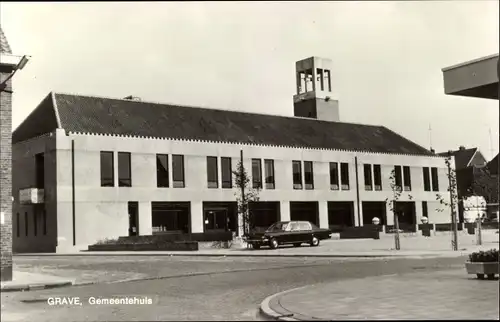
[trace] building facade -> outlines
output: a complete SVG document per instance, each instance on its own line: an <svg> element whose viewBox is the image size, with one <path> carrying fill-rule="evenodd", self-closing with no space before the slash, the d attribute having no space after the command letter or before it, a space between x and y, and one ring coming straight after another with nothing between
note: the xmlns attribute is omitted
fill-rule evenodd
<svg viewBox="0 0 500 322"><path fill-rule="evenodd" d="M49 94L13 133L14 189L15 196L13 229L14 252L62 252L82 249L102 239L122 236L173 233L201 233L221 230L239 232L239 220L236 208L235 187L233 174L243 150L243 164L252 178L251 185L260 189L259 201L251 205L257 227L266 227L278 220L309 220L320 227L338 229L371 224L373 217L379 217L382 225L393 225L393 219L387 199L392 199L390 172L395 171L397 184L403 188L403 194L397 205L402 226L414 227L424 215L433 223L450 223L449 212L438 211L442 207L436 199L436 194L448 195L447 170L444 159L384 127L339 122L338 102L331 96L329 61L313 57L302 62L297 71L297 93L294 100L295 117L264 115L143 102L131 99L116 99L54 93ZM300 97L303 87L307 94Z"/></svg>

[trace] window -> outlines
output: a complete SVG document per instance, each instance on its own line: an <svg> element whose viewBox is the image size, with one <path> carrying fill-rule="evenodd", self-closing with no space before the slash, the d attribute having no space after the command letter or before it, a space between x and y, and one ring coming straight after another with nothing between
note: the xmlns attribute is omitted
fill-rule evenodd
<svg viewBox="0 0 500 322"><path fill-rule="evenodd" d="M382 189L382 182L381 165L373 165L374 178L375 190L377 191L381 191Z"/></svg>
<svg viewBox="0 0 500 322"><path fill-rule="evenodd" d="M299 229L299 230L304 231L311 231L312 229L312 227L310 223L306 222L300 222L298 223Z"/></svg>
<svg viewBox="0 0 500 322"><path fill-rule="evenodd" d="M131 154L127 152L118 152L118 183L119 187L131 187Z"/></svg>
<svg viewBox="0 0 500 322"><path fill-rule="evenodd" d="M45 178L44 177L44 153L40 153L35 155L35 162L36 182L36 188L40 189L44 189Z"/></svg>
<svg viewBox="0 0 500 322"><path fill-rule="evenodd" d="M373 191L372 171L372 168L370 164L364 164L364 176L365 190L371 191L372 189Z"/></svg>
<svg viewBox="0 0 500 322"><path fill-rule="evenodd" d="M268 189L275 189L275 185L274 168L274 161L272 160L264 160L265 172L265 188Z"/></svg>
<svg viewBox="0 0 500 322"><path fill-rule="evenodd" d="M34 232L34 236L37 236L37 222L38 212L36 211L33 212L33 216Z"/></svg>
<svg viewBox="0 0 500 322"><path fill-rule="evenodd" d="M309 190L315 189L314 188L314 181L313 166L313 162L311 161L304 161L304 166L305 184L305 188Z"/></svg>
<svg viewBox="0 0 500 322"><path fill-rule="evenodd" d="M252 176L253 188L262 188L262 174L261 163L261 159L252 159Z"/></svg>
<svg viewBox="0 0 500 322"><path fill-rule="evenodd" d="M207 157L207 174L208 188L218 188L218 172L217 157Z"/></svg>
<svg viewBox="0 0 500 322"><path fill-rule="evenodd" d="M24 219L25 225L25 236L28 236L28 214L29 213L25 212L25 221Z"/></svg>
<svg viewBox="0 0 500 322"><path fill-rule="evenodd" d="M114 161L113 152L103 151L101 151L100 154L101 177L101 187L114 187Z"/></svg>
<svg viewBox="0 0 500 322"><path fill-rule="evenodd" d="M433 191L439 191L438 171L438 169L434 167L432 168L431 169L432 183L432 187Z"/></svg>
<svg viewBox="0 0 500 322"><path fill-rule="evenodd" d="M302 175L301 162L299 161L292 161L293 173L293 188L296 189L302 189Z"/></svg>
<svg viewBox="0 0 500 322"><path fill-rule="evenodd" d="M329 166L330 168L330 186L331 190L339 190L339 175L338 171L339 171L337 162L330 162Z"/></svg>
<svg viewBox="0 0 500 322"><path fill-rule="evenodd" d="M349 172L348 163L341 163L341 169L340 167L341 177L341 186L342 190L348 190L350 189L349 180Z"/></svg>
<svg viewBox="0 0 500 322"><path fill-rule="evenodd" d="M395 183L398 189L402 189L402 170L401 166L395 166Z"/></svg>
<svg viewBox="0 0 500 322"><path fill-rule="evenodd" d="M423 167L423 175L424 187L424 191L431 191L431 189L430 174L429 167Z"/></svg>
<svg viewBox="0 0 500 322"><path fill-rule="evenodd" d="M46 235L47 233L47 221L46 210L44 209L42 213L43 219L43 234Z"/></svg>
<svg viewBox="0 0 500 322"><path fill-rule="evenodd" d="M17 237L20 237L20 215L18 212L16 215L16 224L17 222L16 229L16 233Z"/></svg>
<svg viewBox="0 0 500 322"><path fill-rule="evenodd" d="M411 191L411 171L409 166L405 166L403 167L404 185L404 190L407 191Z"/></svg>
<svg viewBox="0 0 500 322"><path fill-rule="evenodd" d="M232 163L231 158L227 157L223 157L222 159L221 157L221 163L222 171L221 169L222 175L222 188L232 188Z"/></svg>
<svg viewBox="0 0 500 322"><path fill-rule="evenodd" d="M156 156L156 160L157 182L157 187L162 188L168 188L169 186L169 172L168 159L168 155L166 154L157 154Z"/></svg>
<svg viewBox="0 0 500 322"><path fill-rule="evenodd" d="M428 206L427 201L422 201L422 215L423 217L427 217L428 219Z"/></svg>
<svg viewBox="0 0 500 322"><path fill-rule="evenodd" d="M184 162L184 156L182 155L172 155L173 180L173 187L176 188L184 188L185 186Z"/></svg>

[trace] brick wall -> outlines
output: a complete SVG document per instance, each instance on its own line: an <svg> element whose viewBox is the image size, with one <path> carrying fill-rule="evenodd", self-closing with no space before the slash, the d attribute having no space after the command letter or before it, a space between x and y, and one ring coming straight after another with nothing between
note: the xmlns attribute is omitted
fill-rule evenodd
<svg viewBox="0 0 500 322"><path fill-rule="evenodd" d="M12 90L11 80L9 81L5 90L0 92L0 211L4 213L4 222L1 226L1 233L0 237L1 251L0 255L1 263L1 281L7 281L12 280L12 189L12 148L11 144L12 120L12 94L6 91ZM0 70L0 81L2 81L9 75L9 71Z"/></svg>

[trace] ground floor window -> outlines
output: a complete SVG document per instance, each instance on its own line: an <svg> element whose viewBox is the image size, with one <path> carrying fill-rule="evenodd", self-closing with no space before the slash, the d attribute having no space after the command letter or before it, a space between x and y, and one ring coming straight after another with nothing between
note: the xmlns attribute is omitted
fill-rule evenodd
<svg viewBox="0 0 500 322"><path fill-rule="evenodd" d="M354 227L355 222L354 219L354 202L350 201L351 202L342 202L328 202L328 208L329 228L335 231L341 231L345 227Z"/></svg>
<svg viewBox="0 0 500 322"><path fill-rule="evenodd" d="M211 232L232 231L236 232L238 230L237 207L237 202L204 202L203 205L204 231L207 232Z"/></svg>
<svg viewBox="0 0 500 322"><path fill-rule="evenodd" d="M253 223L251 229L257 231L261 231L265 230L275 223L280 220L280 202L253 202L249 204L249 211L251 215Z"/></svg>
<svg viewBox="0 0 500 322"><path fill-rule="evenodd" d="M386 225L387 221L387 217L386 210L387 209L385 201L378 202L374 201L368 202L362 202L363 225L367 225L372 224L372 219L376 217L380 220L379 225L380 226Z"/></svg>
<svg viewBox="0 0 500 322"><path fill-rule="evenodd" d="M290 202L290 219L293 221L308 221L318 226L319 226L319 221L318 202Z"/></svg>
<svg viewBox="0 0 500 322"><path fill-rule="evenodd" d="M170 202L152 202L152 228L153 234L172 233L189 233L190 217L191 214L189 202L182 202L178 203Z"/></svg>

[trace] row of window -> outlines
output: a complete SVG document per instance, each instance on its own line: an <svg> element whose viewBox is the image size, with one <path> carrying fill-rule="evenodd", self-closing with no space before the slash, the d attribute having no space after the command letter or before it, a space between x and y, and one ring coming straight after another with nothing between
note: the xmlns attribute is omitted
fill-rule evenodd
<svg viewBox="0 0 500 322"><path fill-rule="evenodd" d="M207 156L207 188L219 188L219 181L223 189L233 189L232 157L220 157L220 179L219 175L219 158L215 156ZM253 158L252 163L252 187L261 189L265 183L265 189L275 189L274 160ZM292 164L293 178L293 188L310 190L314 189L314 170L312 161L301 161L293 160ZM329 162L330 186L331 190L349 190L349 163ZM364 184L367 191L379 191L383 190L381 164L364 164ZM110 151L101 151L101 187L113 187L115 183L114 174L114 153ZM131 154L127 152L118 152L118 187L132 187L131 168ZM170 187L169 166L169 154L156 154L157 187ZM174 188L185 188L184 155L172 155L172 180ZM410 167L397 165L395 169L395 184L405 191L412 191ZM424 191L439 191L438 175L437 168L423 167ZM261 168L264 163L264 174Z"/></svg>
<svg viewBox="0 0 500 322"><path fill-rule="evenodd" d="M41 213L37 211L33 212L33 232L34 236L37 236L38 232L38 223L40 215L41 215L42 219L42 226L43 232L42 230L43 235L47 235L47 219L45 210L44 209ZM27 212L25 212L24 215L24 224L25 236L29 235L29 217ZM20 223L20 213L17 213L16 216L16 233L17 237L20 237L21 228Z"/></svg>

